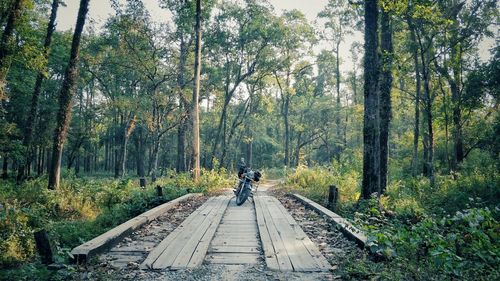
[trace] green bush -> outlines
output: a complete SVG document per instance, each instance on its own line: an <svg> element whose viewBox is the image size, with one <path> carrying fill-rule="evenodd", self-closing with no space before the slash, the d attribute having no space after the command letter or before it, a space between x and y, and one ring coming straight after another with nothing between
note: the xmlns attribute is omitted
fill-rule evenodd
<svg viewBox="0 0 500 281"><path fill-rule="evenodd" d="M0 209L0 267L11 267L30 261L35 257L36 251L33 239L33 232L42 228L46 229L57 251L58 259L64 259L72 248L151 208L185 194L189 188L195 192L207 192L229 185L225 172L204 171L199 185L194 184L188 174L173 174L165 178L160 178L157 183L164 187L164 198L157 198L155 186L149 185L144 189L139 188L136 180L128 179L118 180L77 178L70 174L63 180L61 186L55 191L48 190L46 186L47 182L46 178L31 180L19 185L9 181L1 181L0 198L2 205Z"/></svg>

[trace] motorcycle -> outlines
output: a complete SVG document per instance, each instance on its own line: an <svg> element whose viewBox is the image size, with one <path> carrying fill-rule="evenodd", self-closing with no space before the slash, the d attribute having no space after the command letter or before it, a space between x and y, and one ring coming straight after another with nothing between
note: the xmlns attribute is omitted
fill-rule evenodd
<svg viewBox="0 0 500 281"><path fill-rule="evenodd" d="M248 198L252 193L252 189L253 187L252 183L255 182L259 182L261 175L262 174L258 171L254 171L248 168L239 180L239 184L238 187L235 192L236 198L236 204L239 206L243 204Z"/></svg>

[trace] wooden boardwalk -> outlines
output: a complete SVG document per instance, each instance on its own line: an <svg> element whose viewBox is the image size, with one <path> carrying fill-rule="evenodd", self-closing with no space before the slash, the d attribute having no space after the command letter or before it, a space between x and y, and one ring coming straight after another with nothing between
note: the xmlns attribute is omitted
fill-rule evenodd
<svg viewBox="0 0 500 281"><path fill-rule="evenodd" d="M255 209L252 203L248 201L238 207L235 202L235 198L232 198L212 241L205 259L208 263L221 264L256 264L260 255L260 248L258 238L258 231L256 221Z"/></svg>
<svg viewBox="0 0 500 281"><path fill-rule="evenodd" d="M226 196L212 197L196 210L178 227L151 251L141 265L141 269L182 269L198 267L203 263L222 264L258 264L262 253L268 269L278 271L316 272L329 270L331 266L280 202L272 196L259 196L241 206L236 206L234 197Z"/></svg>
<svg viewBox="0 0 500 281"><path fill-rule="evenodd" d="M141 268L163 269L167 268L174 269L192 268L201 265L204 259L211 241L226 209L230 198L229 196L220 196L211 198L195 211L177 228L169 235L155 248L151 251L143 263L141 264Z"/></svg>
<svg viewBox="0 0 500 281"><path fill-rule="evenodd" d="M297 223L280 202L275 197L267 196L258 196L254 197L257 217L257 221L267 266L269 270L290 271L303 271L307 272L318 271L328 271L331 267L327 260L321 254L319 250L303 231Z"/></svg>

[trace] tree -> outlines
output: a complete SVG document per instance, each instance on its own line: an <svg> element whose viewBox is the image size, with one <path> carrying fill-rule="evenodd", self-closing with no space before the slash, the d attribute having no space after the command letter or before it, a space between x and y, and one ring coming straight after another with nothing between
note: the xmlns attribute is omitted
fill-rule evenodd
<svg viewBox="0 0 500 281"><path fill-rule="evenodd" d="M388 7L382 7L381 20L380 18L381 32L380 40L381 42L381 69L379 87L380 94L379 99L379 104L380 132L380 139L379 143L380 147L380 185L377 190L379 194L383 193L387 187L388 158L389 127L391 119L391 92L393 79L392 74L393 49L392 26L390 12Z"/></svg>
<svg viewBox="0 0 500 281"><path fill-rule="evenodd" d="M70 58L66 71L63 83L59 96L59 109L57 115L56 128L54 132L53 146L51 167L49 173L48 189L55 189L59 186L60 178L61 162L64 142L65 142L71 117L71 104L74 94L78 78L79 47L88 9L89 0L81 0L79 8L77 21L73 37Z"/></svg>
<svg viewBox="0 0 500 281"><path fill-rule="evenodd" d="M23 142L26 152L26 160L25 165L21 165L18 172L18 180L23 178L25 172L25 166L29 172L32 160L32 143L34 126L35 120L38 110L38 106L39 98L45 74L46 68L45 71L40 71L37 76L32 96L30 109L24 134ZM52 0L51 11L46 34L43 47L44 57L48 60L50 53L50 47L52 40L52 36L55 30L55 23L60 0Z"/></svg>
<svg viewBox="0 0 500 281"><path fill-rule="evenodd" d="M378 6L378 0L365 0L364 5L365 16L364 14L365 29L364 33L365 43L364 47L365 51L364 64L364 105L363 150L363 166L362 199L369 199L373 193L380 191L380 157L379 102L378 84L379 80L379 60L377 52L378 46L378 19L379 15Z"/></svg>
<svg viewBox="0 0 500 281"><path fill-rule="evenodd" d="M24 7L24 0L15 0L12 5L8 14L7 22L3 33L0 39L0 102L6 98L5 90L6 84L6 78L11 62L13 52L13 48L12 43L14 31L21 17L21 14Z"/></svg>
<svg viewBox="0 0 500 281"><path fill-rule="evenodd" d="M273 31L275 20L268 8L253 1L248 1L245 7L241 7L232 3L225 3L220 14L215 17L215 22L211 27L212 32L206 34L206 45L209 50L207 56L211 60L210 66L214 74L212 83L216 83L221 86L215 87L223 94L220 98L221 106L221 112L218 119L210 154L208 160L208 167L213 167L213 161L218 158L220 167L225 166L228 146L236 128L232 126L228 129L228 123L238 127L241 123L237 118L230 123L229 116L230 104L241 85L254 76L259 69L264 73L270 73L270 67L268 61L274 37ZM244 116L237 114L238 119ZM231 24L236 23L237 29Z"/></svg>
<svg viewBox="0 0 500 281"><path fill-rule="evenodd" d="M193 166L193 177L196 183L199 179L200 175L200 139L199 132L200 132L199 125L199 101L200 83L201 61L201 37L202 33L201 28L201 0L196 0L196 17L195 30L196 40L195 47L194 82L193 94L192 109L193 117L192 115L193 127L193 152L192 156Z"/></svg>
<svg viewBox="0 0 500 281"><path fill-rule="evenodd" d="M335 72L336 108L335 114L336 134L335 157L338 162L343 149L341 144L346 142L342 142L341 107L341 75L340 66L341 62L340 53L340 45L345 39L345 37L352 34L352 30L349 26L354 19L355 14L353 10L348 7L348 1L344 0L340 1L336 0L330 0L324 10L317 15L321 19L326 19L324 26L325 27L321 37L326 40L332 43L332 51L335 55Z"/></svg>
<svg viewBox="0 0 500 281"><path fill-rule="evenodd" d="M290 141L291 136L290 119L290 105L293 94L294 95L292 87L292 74L302 71L302 68L294 69L295 63L299 58L305 55L309 51L308 46L316 39L312 28L307 21L302 13L296 10L283 13L279 23L280 28L279 32L280 42L277 43L277 52L282 55L278 56L279 67L274 73L279 90L281 105L280 109L283 120L284 132L284 160L283 164L290 167L290 152L291 148Z"/></svg>

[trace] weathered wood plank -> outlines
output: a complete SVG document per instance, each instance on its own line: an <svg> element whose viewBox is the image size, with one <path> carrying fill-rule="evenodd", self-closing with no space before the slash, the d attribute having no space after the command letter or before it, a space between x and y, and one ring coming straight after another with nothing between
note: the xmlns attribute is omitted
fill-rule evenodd
<svg viewBox="0 0 500 281"><path fill-rule="evenodd" d="M217 198L215 198L207 204L207 208L195 216L191 222L183 228L181 228L179 232L166 246L164 250L152 265L152 269L163 269L171 266L174 261L190 239L192 234L197 232L199 228L211 213L215 211L218 206L222 202Z"/></svg>
<svg viewBox="0 0 500 281"><path fill-rule="evenodd" d="M211 245L215 247L218 246L254 246L258 245L258 240L256 239L230 239L232 238L224 239L219 239L215 238L217 239L212 240Z"/></svg>
<svg viewBox="0 0 500 281"><path fill-rule="evenodd" d="M157 246L150 252L148 256L141 265L141 268L144 269L151 268L153 264L177 236L181 234L184 229L190 225L192 221L199 217L198 215L203 212L208 208L213 208L212 204L214 199L215 198L211 197L201 206L197 209L187 218L173 231Z"/></svg>
<svg viewBox="0 0 500 281"><path fill-rule="evenodd" d="M212 253L207 255L207 259L206 257L207 262L217 264L254 264L258 262L259 255L257 254L232 253Z"/></svg>
<svg viewBox="0 0 500 281"><path fill-rule="evenodd" d="M293 262L294 269L297 271L328 271L331 267L327 260L323 256L311 240L307 236L283 205L275 198L273 197L275 210L274 209L273 214L279 213L281 218L284 218L289 224L282 226L288 230L282 232L282 234L287 235L288 239L292 239L294 244L294 250L296 248L298 257L291 258Z"/></svg>
<svg viewBox="0 0 500 281"><path fill-rule="evenodd" d="M275 225L267 206L266 196L262 196L261 198L257 197L254 197L254 203L257 199L259 207L256 207L261 209L263 214L262 218L269 234L270 240L273 246L264 247L262 248L270 250L274 248L274 254L276 257L280 272L281 271L293 271L293 267L289 258L284 244ZM265 252L265 256L272 255L273 252Z"/></svg>
<svg viewBox="0 0 500 281"><path fill-rule="evenodd" d="M277 205L281 203L271 196L267 201L267 205L273 221L277 228L281 239L284 245L287 252L288 257L292 264L294 271L320 271L315 262L309 254L307 250L300 240L295 240L295 232L292 228L283 214Z"/></svg>
<svg viewBox="0 0 500 281"><path fill-rule="evenodd" d="M309 239L305 233L291 215L282 204L278 204L279 208L290 224L295 232L295 238L297 241L301 241L308 251L311 256L315 261L317 265L317 267L323 270L330 270L331 266L324 256L321 253L315 244Z"/></svg>
<svg viewBox="0 0 500 281"><path fill-rule="evenodd" d="M210 248L210 252L215 253L259 253L259 249L257 247L253 246L239 246L234 245L228 246L220 246L212 245Z"/></svg>
<svg viewBox="0 0 500 281"><path fill-rule="evenodd" d="M168 210L176 206L180 202L194 196L199 196L202 194L187 194L152 209L106 232L83 244L75 248L70 252L76 262L86 262L91 256L104 251L110 248L117 243L128 234L137 229L146 223L152 221Z"/></svg>
<svg viewBox="0 0 500 281"><path fill-rule="evenodd" d="M260 201L260 197L254 197L254 202L257 219L257 223L259 231L261 241L267 267L270 270L279 270L280 268L276 257L276 253L270 237L269 231L268 231L262 208L263 208Z"/></svg>
<svg viewBox="0 0 500 281"><path fill-rule="evenodd" d="M258 196L254 198L255 202L258 224L264 250L266 257L266 262L269 255L274 250L278 262L279 270L284 271L303 271L307 272L316 271L325 271L331 269L330 265L311 241L305 234L297 223L280 202L275 197L267 196ZM271 246L267 245L271 242Z"/></svg>
<svg viewBox="0 0 500 281"><path fill-rule="evenodd" d="M192 256L186 266L186 267L191 268L196 267L201 265L204 259L209 247L210 243L214 236L221 219L224 213L227 208L230 198L226 196L227 197L221 198L222 203L217 212L213 218L208 228L201 238ZM183 262L181 259L181 267ZM176 264L173 265L176 266Z"/></svg>
<svg viewBox="0 0 500 281"><path fill-rule="evenodd" d="M327 216L329 220L333 221L335 224L339 226L344 235L350 239L354 241L362 248L364 248L366 243L367 239L366 235L360 230L354 226L348 221L343 218L337 214L315 202L309 199L298 194L291 194L291 196L319 213Z"/></svg>

